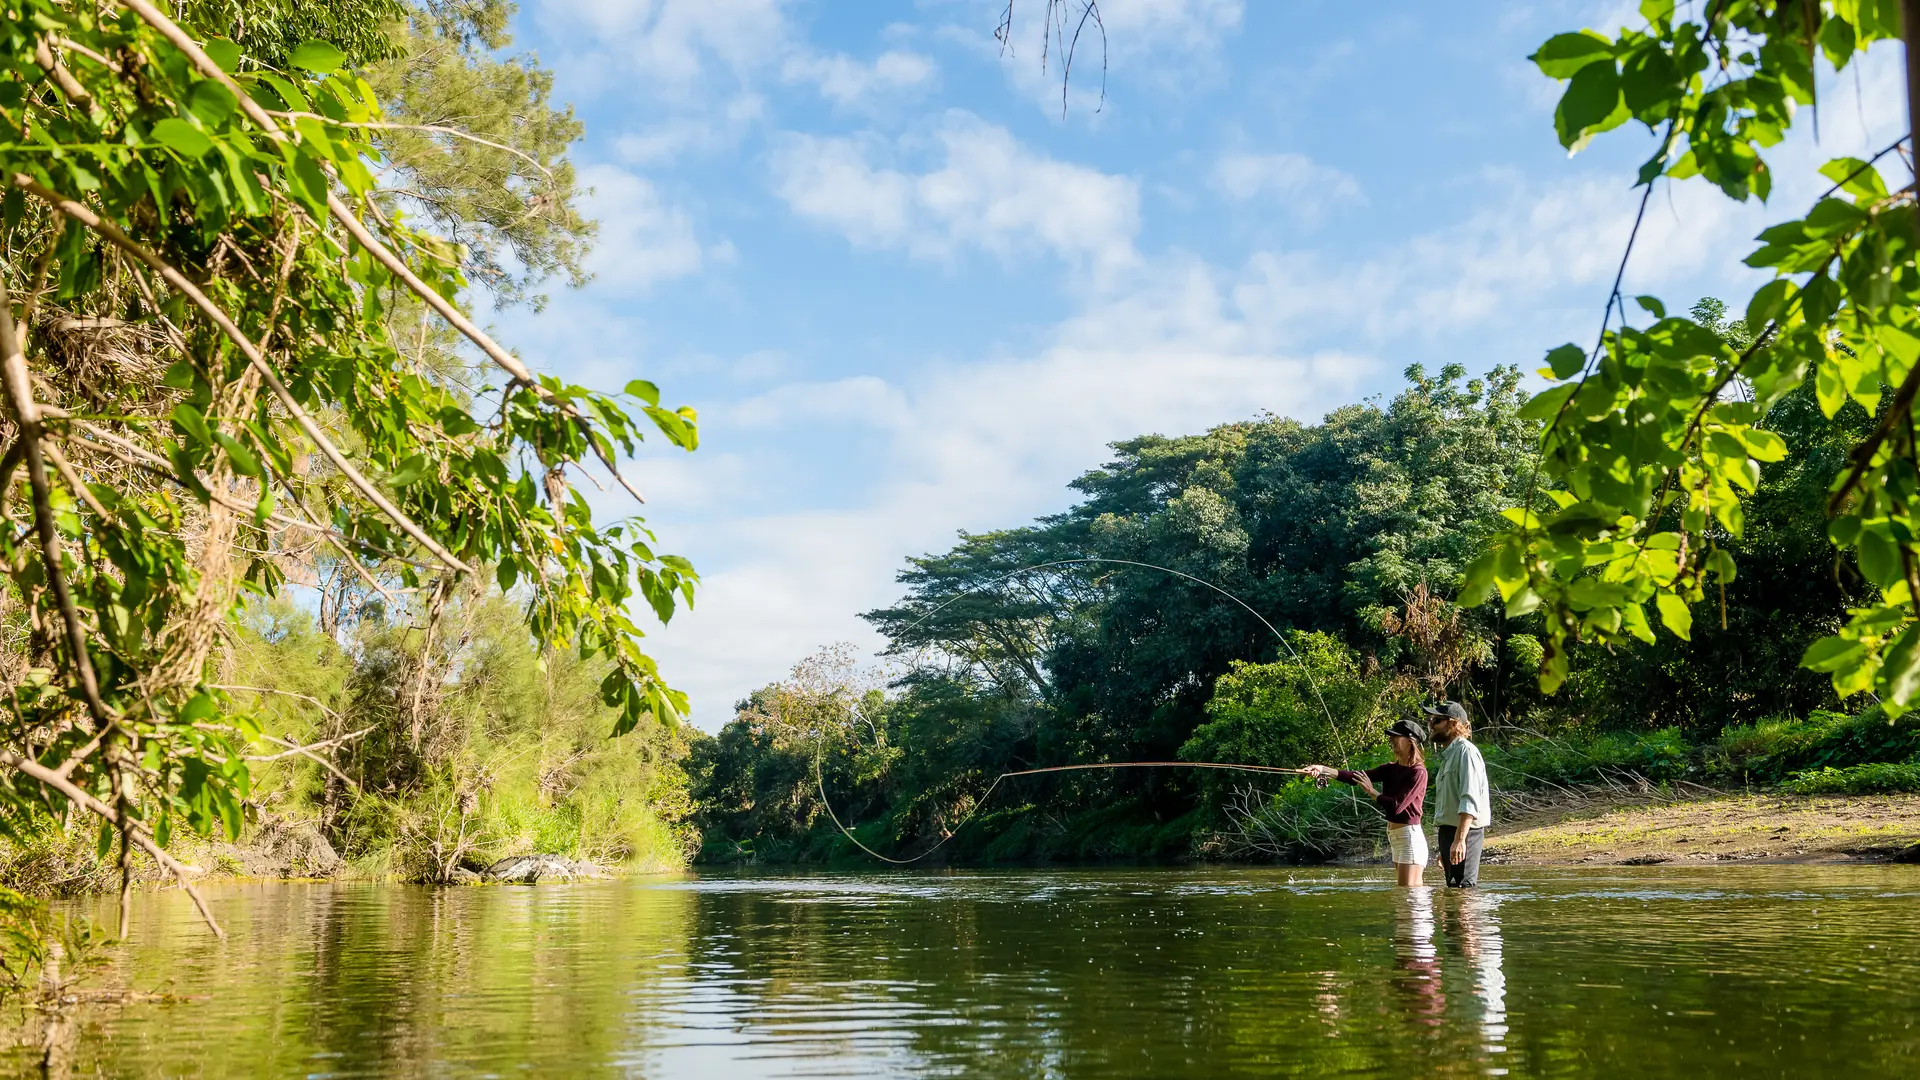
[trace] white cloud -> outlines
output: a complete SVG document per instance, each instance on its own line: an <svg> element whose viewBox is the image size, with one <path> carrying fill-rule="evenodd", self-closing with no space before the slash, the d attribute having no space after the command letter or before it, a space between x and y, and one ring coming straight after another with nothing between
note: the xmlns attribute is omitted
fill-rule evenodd
<svg viewBox="0 0 1920 1080"><path fill-rule="evenodd" d="M697 606L649 643L672 681L693 696L696 722L710 730L730 717L733 701L785 672L795 660L832 641L850 640L869 650L883 645L857 614L887 604L899 595L893 580L903 556L950 547L956 530L1014 526L1060 506L1068 480L1105 459L1108 443L1147 431L1183 433L1268 410L1310 418L1347 399L1379 368L1368 358L1336 353L1291 357L1218 352L1171 341L1142 343L1123 351L1062 343L1034 357L1005 359L950 369L898 386L872 377L792 387L746 402L740 411L863 418L883 435L885 452L875 458L876 488L861 504L846 509L750 514L703 526L670 528L663 537L669 549L710 552ZM711 410L715 425L734 409Z"/></svg>
<svg viewBox="0 0 1920 1080"><path fill-rule="evenodd" d="M648 127L618 135L613 140L615 151L622 161L637 166L653 166L671 164L686 154L709 154L736 146L753 126L766 118L766 100L758 94L744 92L732 96L716 107L707 108L697 115L674 116Z"/></svg>
<svg viewBox="0 0 1920 1080"><path fill-rule="evenodd" d="M867 103L881 95L896 96L902 92L925 86L933 80L937 69L929 58L914 52L889 50L868 64L841 53L829 54L803 51L788 58L783 67L783 78L790 83L808 83L816 86L824 97L842 106L854 106Z"/></svg>
<svg viewBox="0 0 1920 1080"><path fill-rule="evenodd" d="M1334 207L1364 205L1367 200L1356 178L1338 169L1317 163L1305 155L1294 153L1259 154L1236 152L1220 156L1209 180L1213 188L1230 199L1240 202L1266 198L1278 202L1303 221L1318 222Z"/></svg>
<svg viewBox="0 0 1920 1080"><path fill-rule="evenodd" d="M786 49L791 33L782 0L545 0L538 16L552 27L554 40L576 42L586 47L561 68L601 92L641 85L670 98L692 98L704 92L715 75L725 72L736 77L771 62Z"/></svg>
<svg viewBox="0 0 1920 1080"><path fill-rule="evenodd" d="M720 247L711 253L699 241L688 213L666 202L647 179L610 165L590 165L579 170L581 184L594 190L586 205L587 214L599 222L599 236L587 264L599 282L614 290L631 293L644 291L658 282L697 274L712 254L730 251L730 246Z"/></svg>
<svg viewBox="0 0 1920 1080"><path fill-rule="evenodd" d="M948 113L931 140L943 152L940 166L918 174L873 163L889 148L866 139L790 135L774 154L775 191L798 214L836 229L857 245L905 250L921 258L948 259L971 247L1005 258L1041 250L1106 272L1137 261L1132 241L1139 228L1139 196L1136 182L1027 151L1005 130L958 111Z"/></svg>
<svg viewBox="0 0 1920 1080"><path fill-rule="evenodd" d="M1081 0L1013 0L1010 43L1004 46L988 29L1009 7L1003 0L964 6L970 21L942 28L944 36L971 47L977 54L999 58L1010 81L1049 113L1061 113L1064 89L1072 95L1067 114L1091 118L1100 110L1104 89L1135 96L1145 92L1184 92L1219 75L1209 63L1225 36L1241 24L1244 0L1100 0L1095 21ZM1107 86L1104 71L1125 72L1124 81ZM1071 56L1073 78L1066 82L1062 63Z"/></svg>

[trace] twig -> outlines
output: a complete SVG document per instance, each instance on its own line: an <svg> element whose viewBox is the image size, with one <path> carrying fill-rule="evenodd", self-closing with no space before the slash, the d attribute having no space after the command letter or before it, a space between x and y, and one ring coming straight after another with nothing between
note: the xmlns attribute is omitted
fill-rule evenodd
<svg viewBox="0 0 1920 1080"><path fill-rule="evenodd" d="M0 370L6 393L16 413L32 497L45 574L67 631L68 645L85 699L98 731L106 729L114 719L101 696L97 675L91 661L86 632L66 581L60 541L53 518L51 491L42 454L43 422L33 396L25 361L12 317L11 298L0 280Z"/></svg>
<svg viewBox="0 0 1920 1080"><path fill-rule="evenodd" d="M336 127L382 130L429 132L448 135L512 154L538 169L552 182L557 183L557 179L548 167L530 155L516 148L489 140L460 129L438 124L414 124L383 122L355 122L332 119L313 112L265 110L271 116L288 119L307 118Z"/></svg>
<svg viewBox="0 0 1920 1080"><path fill-rule="evenodd" d="M86 207L47 188L22 173L14 175L13 184L94 231L150 267L205 314L242 351L305 434L360 493L417 542L450 567L464 573L473 573L472 567L452 554L379 491L346 457L296 399L267 358L217 304L175 268Z"/></svg>
<svg viewBox="0 0 1920 1080"><path fill-rule="evenodd" d="M36 761L9 750L0 750L0 764L14 769L59 792L71 802L117 826L122 824L121 816L110 806L100 801L56 771ZM158 845L140 825L129 822L126 833L161 866L173 874L183 889L190 897L206 923L219 939L224 941L226 936L207 904L206 900L192 882L187 868Z"/></svg>
<svg viewBox="0 0 1920 1080"><path fill-rule="evenodd" d="M469 339L512 378L568 417L586 434L586 442L614 477L642 504L645 497L623 474L596 437L588 420L574 405L540 384L528 367L480 329L441 294L421 280L407 264L376 238L337 195L328 193L328 213L370 254L461 334ZM190 59L203 75L219 82L236 96L240 109L269 137L283 141L290 138L269 113L204 52L197 42L147 0L116 0L133 11ZM469 569L457 562L451 563L464 571Z"/></svg>

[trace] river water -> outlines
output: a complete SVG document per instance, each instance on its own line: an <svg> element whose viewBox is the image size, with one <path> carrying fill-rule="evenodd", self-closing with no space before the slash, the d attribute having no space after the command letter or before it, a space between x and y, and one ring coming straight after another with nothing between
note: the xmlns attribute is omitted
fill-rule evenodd
<svg viewBox="0 0 1920 1080"><path fill-rule="evenodd" d="M1383 871L1204 868L720 876L457 889L293 884L215 887L211 896L231 940L215 943L177 892L141 897L131 944L106 977L175 1000L84 1009L76 1027L74 1075L201 1077L629 1076L742 1078L808 1076L1119 1077L1505 1075L1920 1075L1920 867L1718 866L1488 872L1489 885L1472 894L1393 889Z"/></svg>

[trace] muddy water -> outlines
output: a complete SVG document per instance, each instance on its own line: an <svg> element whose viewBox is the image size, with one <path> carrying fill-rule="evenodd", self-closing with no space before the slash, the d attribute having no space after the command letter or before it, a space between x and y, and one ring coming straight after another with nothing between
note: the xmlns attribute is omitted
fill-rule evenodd
<svg viewBox="0 0 1920 1080"><path fill-rule="evenodd" d="M73 1047L76 1075L146 1077L785 1076L1208 1077L1227 1075L1920 1075L1920 868L1751 867L1504 871L1476 895L1392 889L1379 871L1136 870L731 876L449 890L311 885L228 887L214 893L231 941L215 944L177 894L145 896L136 912L134 939L110 977L179 1000L84 1011Z"/></svg>

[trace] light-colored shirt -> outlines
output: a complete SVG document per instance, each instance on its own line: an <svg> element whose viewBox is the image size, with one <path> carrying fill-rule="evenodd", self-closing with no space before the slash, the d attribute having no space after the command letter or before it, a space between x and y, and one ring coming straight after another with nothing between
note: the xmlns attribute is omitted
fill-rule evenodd
<svg viewBox="0 0 1920 1080"><path fill-rule="evenodd" d="M1491 801L1484 761L1479 750L1467 738L1456 738L1443 749L1435 776L1435 796L1432 817L1437 825L1457 826L1461 814L1473 815L1468 828L1484 828L1491 823Z"/></svg>

